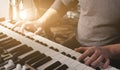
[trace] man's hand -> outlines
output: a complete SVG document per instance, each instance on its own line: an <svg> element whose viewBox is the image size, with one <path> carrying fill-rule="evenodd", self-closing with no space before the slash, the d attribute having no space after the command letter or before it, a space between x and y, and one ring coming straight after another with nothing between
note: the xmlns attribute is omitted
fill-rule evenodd
<svg viewBox="0 0 120 70"><path fill-rule="evenodd" d="M16 23L12 28L13 29L17 28L15 27L21 27L17 30L20 32L24 33L25 28L26 30L30 30L31 31L35 33L33 34L38 34L38 35L44 32L49 39L54 40L53 36L54 36L50 29L51 25L46 25L42 22L44 21L38 20L40 21L21 21Z"/></svg>
<svg viewBox="0 0 120 70"><path fill-rule="evenodd" d="M18 22L14 25L13 25L12 29L15 29L16 27L20 27L19 31L23 33L24 33L25 28L26 29L30 30L35 31L36 35L38 31L39 33L41 28L42 31L42 28L40 26L39 29L36 25L36 22L34 21L20 21Z"/></svg>
<svg viewBox="0 0 120 70"><path fill-rule="evenodd" d="M103 67L102 65L103 69L104 69L108 67L110 63L109 55L109 51L108 53L107 49L105 49L101 47L102 48L96 47L78 47L80 48L76 48L75 51L79 52L83 52L83 54L79 57L79 61L81 61L88 57L89 57L85 62L85 64L91 66L95 68L99 66L98 65L102 62L103 63Z"/></svg>

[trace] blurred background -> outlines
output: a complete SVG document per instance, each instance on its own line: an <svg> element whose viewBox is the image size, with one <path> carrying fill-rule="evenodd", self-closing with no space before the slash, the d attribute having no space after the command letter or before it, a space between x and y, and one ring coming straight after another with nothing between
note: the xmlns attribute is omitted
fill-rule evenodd
<svg viewBox="0 0 120 70"><path fill-rule="evenodd" d="M54 1L55 0L0 0L0 19L2 20L4 17L5 21L9 21L8 20L12 23L14 24L16 22L20 19L23 20L30 20L32 21L37 19L41 17L47 9L51 6ZM73 37L74 37L76 32L76 28L79 16L80 13L78 9L79 7L79 5L77 6L74 8L73 8L69 11L68 11L64 17L60 19L60 21L56 23L55 24L54 26L50 27L50 30L53 35L51 36L47 33L44 32L39 34L39 35L47 38L55 42L62 44L67 41L68 41ZM34 31L30 29L27 31L31 31L34 32Z"/></svg>

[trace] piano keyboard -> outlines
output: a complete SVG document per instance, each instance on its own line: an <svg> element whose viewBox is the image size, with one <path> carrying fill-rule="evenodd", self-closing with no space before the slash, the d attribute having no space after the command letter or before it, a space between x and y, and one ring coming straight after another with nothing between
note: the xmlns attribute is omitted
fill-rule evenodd
<svg viewBox="0 0 120 70"><path fill-rule="evenodd" d="M5 22L1 22L0 25L0 58L0 70L103 70L100 67L95 69L86 65L85 64L78 61L77 60L81 54L61 45L51 41L45 38L34 34L30 32L26 32L23 34L20 33L20 32L13 30L10 29L12 25L12 24ZM120 70L114 67L110 66L106 69L104 69L105 70Z"/></svg>

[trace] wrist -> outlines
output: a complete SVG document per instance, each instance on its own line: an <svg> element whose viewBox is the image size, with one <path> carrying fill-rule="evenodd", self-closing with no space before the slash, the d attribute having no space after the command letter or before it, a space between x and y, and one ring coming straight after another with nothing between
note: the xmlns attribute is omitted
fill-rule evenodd
<svg viewBox="0 0 120 70"><path fill-rule="evenodd" d="M44 22L42 21L38 20L34 22L36 27L38 28L41 27L43 28L44 26Z"/></svg>
<svg viewBox="0 0 120 70"><path fill-rule="evenodd" d="M112 58L112 54L109 46L103 46L102 48L104 51L106 56L111 59Z"/></svg>

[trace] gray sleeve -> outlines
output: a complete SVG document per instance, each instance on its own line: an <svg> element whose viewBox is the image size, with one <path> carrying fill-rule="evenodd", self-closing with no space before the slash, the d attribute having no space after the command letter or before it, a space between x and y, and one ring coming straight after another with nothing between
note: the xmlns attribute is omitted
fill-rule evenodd
<svg viewBox="0 0 120 70"><path fill-rule="evenodd" d="M78 1L79 0L55 0L55 1L51 7L57 10L60 15L63 16L66 12L67 11L73 7L75 7L77 5Z"/></svg>

